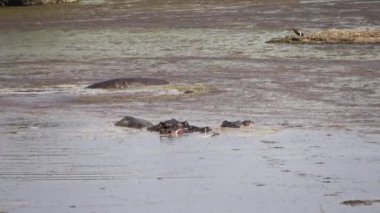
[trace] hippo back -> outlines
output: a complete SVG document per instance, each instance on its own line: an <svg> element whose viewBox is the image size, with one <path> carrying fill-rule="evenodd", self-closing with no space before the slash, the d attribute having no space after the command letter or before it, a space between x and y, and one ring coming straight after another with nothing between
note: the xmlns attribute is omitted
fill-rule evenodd
<svg viewBox="0 0 380 213"><path fill-rule="evenodd" d="M126 116L115 124L117 126L124 127L135 128L139 129L153 126L154 125L150 122L149 121L138 118L137 118L130 116Z"/></svg>
<svg viewBox="0 0 380 213"><path fill-rule="evenodd" d="M115 79L99 82L91 85L86 88L95 89L123 89L129 87L143 86L156 85L164 85L169 83L170 82L161 79L147 78L119 78Z"/></svg>

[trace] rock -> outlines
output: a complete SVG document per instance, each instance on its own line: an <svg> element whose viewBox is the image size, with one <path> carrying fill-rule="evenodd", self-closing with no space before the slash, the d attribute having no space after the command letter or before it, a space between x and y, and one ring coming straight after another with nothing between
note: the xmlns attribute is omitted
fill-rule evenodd
<svg viewBox="0 0 380 213"><path fill-rule="evenodd" d="M115 79L99 82L91 85L86 88L95 89L122 89L130 87L144 86L155 85L162 85L169 84L169 82L164 80L151 78L119 78Z"/></svg>
<svg viewBox="0 0 380 213"><path fill-rule="evenodd" d="M329 29L331 30L326 30L305 35L301 36L297 35L287 36L283 38L273 38L265 43L279 43L302 44L340 44L338 43L345 44L380 44L380 29L367 30L337 29Z"/></svg>
<svg viewBox="0 0 380 213"><path fill-rule="evenodd" d="M225 119L221 125L221 127L228 128L239 128L243 125L244 126L248 126L252 123L254 123L250 120L246 120L241 122L242 121L234 121L236 122L226 121Z"/></svg>
<svg viewBox="0 0 380 213"><path fill-rule="evenodd" d="M153 124L151 122L141 119L130 116L126 116L115 124L116 126L125 127L141 129L141 128L145 128L153 126Z"/></svg>

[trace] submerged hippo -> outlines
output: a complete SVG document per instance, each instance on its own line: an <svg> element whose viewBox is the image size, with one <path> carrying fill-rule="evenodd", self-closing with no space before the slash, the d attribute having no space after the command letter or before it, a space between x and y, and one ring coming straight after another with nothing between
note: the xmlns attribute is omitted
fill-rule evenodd
<svg viewBox="0 0 380 213"><path fill-rule="evenodd" d="M146 120L141 119L130 116L127 116L125 117L116 123L114 124L117 126L133 128L142 129L140 128L145 128L153 126L154 125L150 122Z"/></svg>
<svg viewBox="0 0 380 213"><path fill-rule="evenodd" d="M149 127L148 128L149 131L155 131L160 133L161 134L173 136L185 133L191 133L196 132L207 133L213 130L209 127L202 127L192 126L186 121L181 122L174 119L171 119L160 123L156 125Z"/></svg>
<svg viewBox="0 0 380 213"><path fill-rule="evenodd" d="M178 121L174 119L169 120L158 123L160 124L154 125L148 121L143 119L137 118L131 116L127 116L114 124L117 126L125 127L134 128L140 129L145 128L150 131L158 132L163 135L175 136L178 135L185 133L191 133L196 132L207 133L211 131L211 127L199 127L190 125L187 121Z"/></svg>
<svg viewBox="0 0 380 213"><path fill-rule="evenodd" d="M114 125L119 126L133 128L139 128L137 129L145 128L149 131L159 132L162 135L173 136L177 136L186 133L192 133L197 132L204 133L208 133L213 130L209 127L199 127L190 125L187 121L179 121L175 119L168 120L161 122L154 126L151 122L141 119L130 116L126 116L121 120ZM221 127L238 128L242 126L248 126L253 123L251 120L245 120L243 121L233 121L235 122L227 121L223 121ZM215 132L212 137L220 134Z"/></svg>
<svg viewBox="0 0 380 213"><path fill-rule="evenodd" d="M250 120L246 120L241 122L242 121L234 121L236 122L226 121L225 119L221 125L221 127L235 128L239 128L243 125L244 126L248 126L252 123L254 123Z"/></svg>
<svg viewBox="0 0 380 213"><path fill-rule="evenodd" d="M99 82L91 85L86 88L95 89L122 89L133 86L141 86L158 85L162 85L169 84L169 82L161 79L147 78L141 78L137 77L139 78L120 78Z"/></svg>

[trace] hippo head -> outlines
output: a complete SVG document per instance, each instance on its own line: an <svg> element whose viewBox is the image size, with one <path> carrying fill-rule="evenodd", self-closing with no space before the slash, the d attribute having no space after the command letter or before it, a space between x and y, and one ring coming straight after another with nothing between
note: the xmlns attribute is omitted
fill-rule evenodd
<svg viewBox="0 0 380 213"><path fill-rule="evenodd" d="M246 120L241 122L243 126L248 126L254 123L250 120Z"/></svg>

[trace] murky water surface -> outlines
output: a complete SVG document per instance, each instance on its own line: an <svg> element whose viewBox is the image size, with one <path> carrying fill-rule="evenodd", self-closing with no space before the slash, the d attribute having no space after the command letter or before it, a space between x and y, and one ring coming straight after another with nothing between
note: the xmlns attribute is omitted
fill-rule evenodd
<svg viewBox="0 0 380 213"><path fill-rule="evenodd" d="M307 1L290 0L272 1L217 0L209 1L150 1L84 0L79 3L53 6L0 8L0 212L247 212L257 208L262 212L304 212L306 208L311 212L380 212L379 204L358 207L342 206L340 202L352 199L379 199L380 99L380 45L293 45L265 44L268 39L291 34L290 28L301 28L305 33L330 28L379 28L380 2L351 0ZM114 123L128 114L156 122L172 118L186 120L197 125L210 125L221 135L217 137L199 134L177 138L164 138L152 133L115 127ZM134 77L138 76L160 78L170 81L171 85L121 90L87 90L86 86L98 81L121 77ZM237 120L250 119L256 121L253 127L236 130L223 130L218 127L223 120ZM185 95L184 90L194 90L193 94Z"/></svg>

